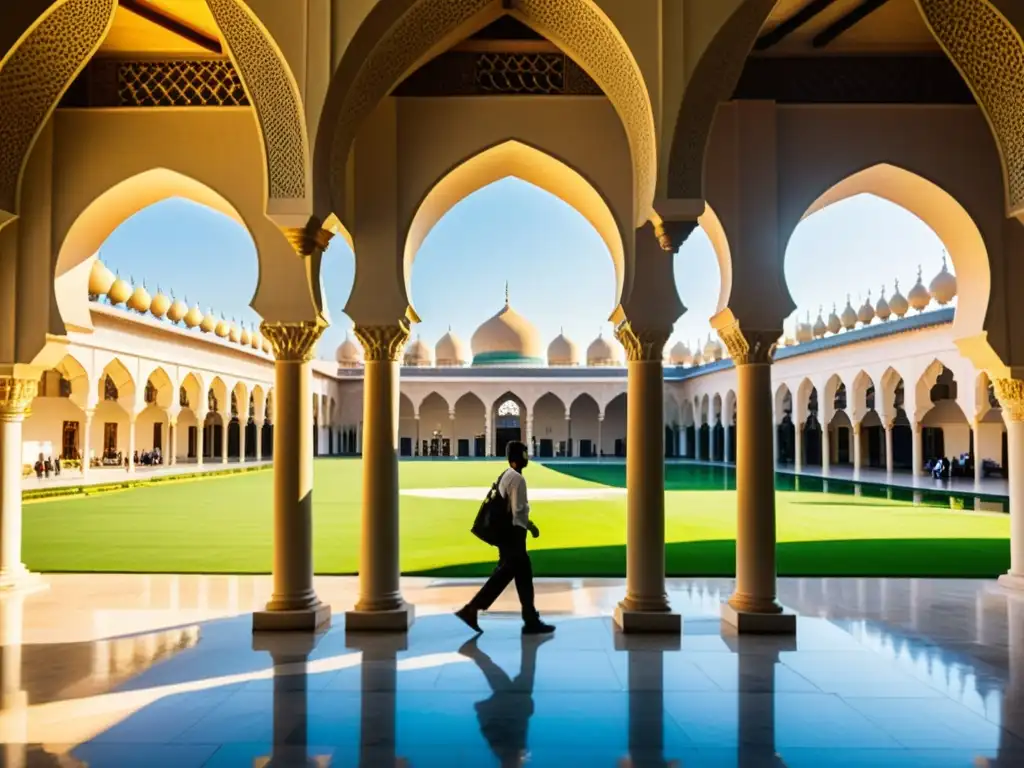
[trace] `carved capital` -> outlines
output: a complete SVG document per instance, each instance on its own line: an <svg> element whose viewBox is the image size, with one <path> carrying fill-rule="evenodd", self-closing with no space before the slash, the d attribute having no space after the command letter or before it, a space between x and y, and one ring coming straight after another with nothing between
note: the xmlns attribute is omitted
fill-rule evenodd
<svg viewBox="0 0 1024 768"><path fill-rule="evenodd" d="M291 323L270 323L265 321L260 324L260 330L263 336L268 339L272 347L276 361L299 362L309 362L314 356L316 344L326 327L325 323L317 321L302 321Z"/></svg>
<svg viewBox="0 0 1024 768"><path fill-rule="evenodd" d="M400 360L405 345L409 337L409 325L405 320L393 325L381 326L377 325L361 326L357 324L354 328L354 334L363 346L365 361L387 361L396 362Z"/></svg>
<svg viewBox="0 0 1024 768"><path fill-rule="evenodd" d="M736 366L751 364L768 364L772 362L778 338L781 334L781 329L745 331L741 330L739 322L734 321L718 329L718 334L727 348L733 361Z"/></svg>
<svg viewBox="0 0 1024 768"><path fill-rule="evenodd" d="M670 335L670 330L654 329L656 330L636 329L627 320L620 323L615 330L615 335L625 349L627 360L631 362L659 362L663 361L664 348Z"/></svg>
<svg viewBox="0 0 1024 768"><path fill-rule="evenodd" d="M998 378L993 381L994 392L1004 412L1011 421L1024 421L1024 381L1018 379L1004 378Z"/></svg>
<svg viewBox="0 0 1024 768"><path fill-rule="evenodd" d="M697 220L684 220L680 221L661 221L654 224L655 235L662 250L673 254L678 251L698 225Z"/></svg>
<svg viewBox="0 0 1024 768"><path fill-rule="evenodd" d="M19 421L29 416L31 412L31 404L38 391L38 381L34 379L17 378L9 376L0 376L0 421Z"/></svg>
<svg viewBox="0 0 1024 768"><path fill-rule="evenodd" d="M330 231L322 229L317 226L310 226L306 227L286 227L281 230L298 256L305 257L326 249L333 235Z"/></svg>

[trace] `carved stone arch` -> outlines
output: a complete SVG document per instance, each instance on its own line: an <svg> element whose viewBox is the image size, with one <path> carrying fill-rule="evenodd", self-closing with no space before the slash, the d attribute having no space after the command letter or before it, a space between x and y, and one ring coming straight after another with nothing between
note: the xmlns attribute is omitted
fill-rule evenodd
<svg viewBox="0 0 1024 768"><path fill-rule="evenodd" d="M988 0L915 0L926 23L971 90L992 131L1002 163L1008 216L1024 217L1024 40L1006 17Z"/></svg>
<svg viewBox="0 0 1024 768"><path fill-rule="evenodd" d="M111 26L117 6L116 0L61 0L52 4L23 34L0 64L0 228L18 215L20 182L24 166L37 137L66 90L103 42Z"/></svg>
<svg viewBox="0 0 1024 768"><path fill-rule="evenodd" d="M381 0L356 31L330 84L320 122L314 156L315 214L325 220L332 213L344 219L348 214L345 184L345 171L351 145L363 120L406 76L449 45L493 21L503 10L551 40L576 62L599 84L620 117L632 154L634 178L634 214L637 227L642 225L651 217L657 174L657 156L653 107L641 70L619 31L593 0L507 0L501 5L491 0Z"/></svg>
<svg viewBox="0 0 1024 768"><path fill-rule="evenodd" d="M292 72L272 36L243 0L206 0L226 44L227 49L254 111L259 128L266 170L267 215L281 227L305 227L312 211L312 203L308 136L300 92Z"/></svg>

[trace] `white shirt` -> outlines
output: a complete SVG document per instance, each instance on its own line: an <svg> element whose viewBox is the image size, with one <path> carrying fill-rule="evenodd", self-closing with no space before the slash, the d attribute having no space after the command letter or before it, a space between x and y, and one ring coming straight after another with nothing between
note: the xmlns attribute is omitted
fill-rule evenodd
<svg viewBox="0 0 1024 768"><path fill-rule="evenodd" d="M522 474L510 467L502 476L499 482L498 489L499 495L503 498L509 499L513 518L513 524L525 529L529 530L529 504L527 496L527 486L526 481Z"/></svg>

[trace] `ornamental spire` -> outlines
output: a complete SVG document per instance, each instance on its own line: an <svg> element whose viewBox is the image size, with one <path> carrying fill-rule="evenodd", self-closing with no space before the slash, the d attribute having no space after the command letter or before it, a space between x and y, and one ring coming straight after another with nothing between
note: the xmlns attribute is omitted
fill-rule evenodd
<svg viewBox="0 0 1024 768"><path fill-rule="evenodd" d="M507 279L505 282L505 307L509 306L510 301L509 300L509 285Z"/></svg>

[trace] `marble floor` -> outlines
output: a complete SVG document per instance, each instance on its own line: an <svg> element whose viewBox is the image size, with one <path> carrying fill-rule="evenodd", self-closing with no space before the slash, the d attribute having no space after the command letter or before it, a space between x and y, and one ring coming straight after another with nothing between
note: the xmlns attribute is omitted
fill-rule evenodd
<svg viewBox="0 0 1024 768"><path fill-rule="evenodd" d="M356 583L352 578L318 578L317 591L336 610L333 628L317 636L252 636L249 615L271 591L268 577L143 575L45 575L48 590L0 598L0 764L8 766L433 766L944 766L1024 766L1024 598L984 581L877 579L782 579L779 597L799 617L796 638L738 637L722 628L716 612L732 585L728 579L671 580L672 605L685 616L681 638L625 637L614 630L609 616L624 587L619 580L539 580L538 607L559 628L550 640L521 637L515 592L507 592L483 622L485 633L477 639L449 613L476 589L473 580L403 579L404 594L417 607L417 620L407 637L345 634L342 612L354 602Z"/></svg>

